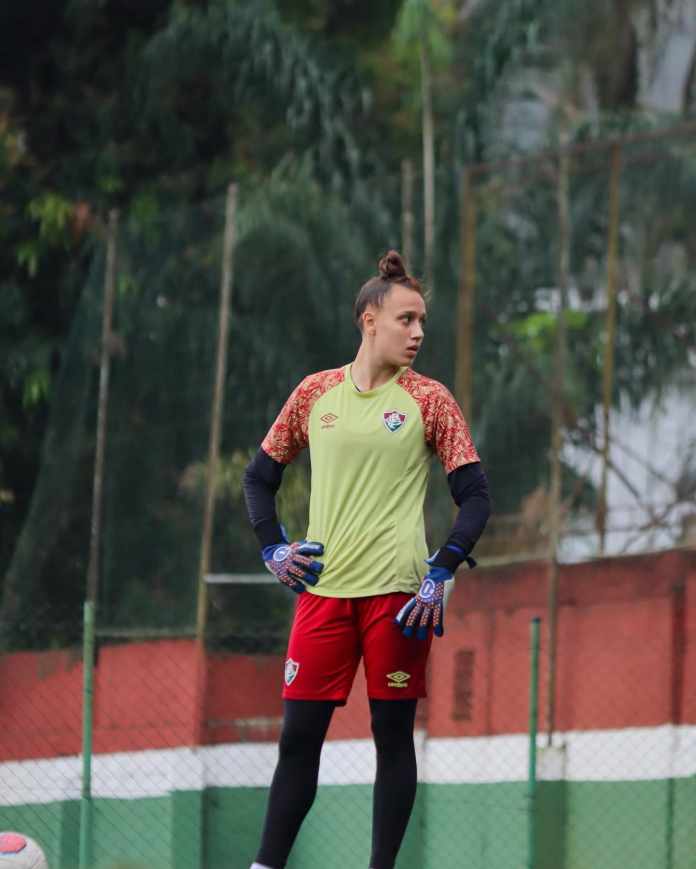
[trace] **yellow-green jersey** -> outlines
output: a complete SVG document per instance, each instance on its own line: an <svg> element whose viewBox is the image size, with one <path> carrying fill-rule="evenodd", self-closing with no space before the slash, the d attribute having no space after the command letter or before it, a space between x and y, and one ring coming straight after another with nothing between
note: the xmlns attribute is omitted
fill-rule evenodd
<svg viewBox="0 0 696 869"><path fill-rule="evenodd" d="M309 375L296 387L261 445L263 450L276 461L287 465L307 446L311 454L311 494L307 539L324 543L324 567L319 584L306 590L316 595L345 598L400 592L415 593L426 570L427 549L423 515L423 506L433 452L438 456L446 473L479 460L467 425L453 396L443 385L404 366L387 383L368 391L359 391L350 377L350 365Z"/></svg>

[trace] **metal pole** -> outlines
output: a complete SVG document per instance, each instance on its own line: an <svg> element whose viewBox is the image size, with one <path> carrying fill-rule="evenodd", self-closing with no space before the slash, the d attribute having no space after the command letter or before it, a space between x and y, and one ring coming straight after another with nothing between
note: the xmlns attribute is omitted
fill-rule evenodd
<svg viewBox="0 0 696 869"><path fill-rule="evenodd" d="M101 533L103 477L106 437L112 334L112 317L116 278L116 262L119 212L115 209L110 212L107 233L107 254L102 322L102 333L95 461L93 483L92 514L86 598L96 604L98 588Z"/></svg>
<svg viewBox="0 0 696 869"><path fill-rule="evenodd" d="M408 270L412 269L413 255L413 240L415 220L413 209L414 175L413 161L409 159L403 159L401 165L402 195L402 253Z"/></svg>
<svg viewBox="0 0 696 869"><path fill-rule="evenodd" d="M233 273L233 256L235 241L237 194L237 185L233 183L228 186L227 194L222 259L216 366L211 413L205 501L197 591L197 608L195 648L196 654L196 692L192 738L195 744L202 744L204 735L205 701L207 686L207 662L205 644L208 604L208 595L206 577L209 572L215 509L215 487L220 445L226 371L230 304Z"/></svg>
<svg viewBox="0 0 696 869"><path fill-rule="evenodd" d="M93 683L95 632L95 607L92 601L86 600L84 604L83 625L83 716L82 739L82 768L79 847L79 869L89 869L92 863L92 777L93 721Z"/></svg>
<svg viewBox="0 0 696 869"><path fill-rule="evenodd" d="M562 471L561 456L563 444L562 426L566 357L566 321L570 244L568 199L569 195L569 155L562 137L559 165L557 197L557 208L559 228L559 296L552 386L550 480L549 505L549 569L547 607L548 631L548 682L546 720L547 739L550 746L555 725L555 698L558 592L559 575L558 554L561 532L562 488Z"/></svg>
<svg viewBox="0 0 696 869"><path fill-rule="evenodd" d="M115 293L118 226L118 210L112 210L109 215L107 234L107 253L103 307L99 389L90 542L86 595L83 623L83 697L82 766L79 853L79 869L87 869L91 864L92 838L92 798L91 785L93 734L93 688L96 609L98 595L101 537L102 499L106 438L110 369L113 302Z"/></svg>
<svg viewBox="0 0 696 869"><path fill-rule="evenodd" d="M536 771L538 704L538 682L540 631L540 619L536 617L531 620L530 643L530 672L529 695L529 735L528 758L528 786L527 790L528 804L528 850L527 869L535 869L536 861L536 840L537 782Z"/></svg>
<svg viewBox="0 0 696 869"><path fill-rule="evenodd" d="M204 644L207 616L207 585L204 578L209 572L209 567L215 508L215 486L219 454L221 425L224 402L224 385L226 373L230 302L233 271L233 254L235 239L235 222L237 195L237 184L230 184L227 193L220 296L216 368L211 415L205 503L198 580L196 635L198 641Z"/></svg>
<svg viewBox="0 0 696 869"><path fill-rule="evenodd" d="M434 294L434 277L435 201L434 126L432 100L432 88L430 58L427 42L427 37L424 33L421 38L420 50L421 68L422 116L423 175L424 189L424 271L426 287Z"/></svg>
<svg viewBox="0 0 696 869"><path fill-rule="evenodd" d="M472 366L474 331L474 306L476 283L476 202L472 176L470 169L464 169L461 174L460 197L460 268L457 316L456 349L455 393L466 420L471 426L472 416Z"/></svg>
<svg viewBox="0 0 696 869"><path fill-rule="evenodd" d="M606 332L604 350L602 396L603 436L601 480L597 505L596 524L599 540L599 553L604 555L606 538L608 472L610 448L610 415L613 385L614 360L616 321L616 301L618 277L619 222L620 208L621 145L617 143L611 147L609 198L609 213L607 263L607 293Z"/></svg>

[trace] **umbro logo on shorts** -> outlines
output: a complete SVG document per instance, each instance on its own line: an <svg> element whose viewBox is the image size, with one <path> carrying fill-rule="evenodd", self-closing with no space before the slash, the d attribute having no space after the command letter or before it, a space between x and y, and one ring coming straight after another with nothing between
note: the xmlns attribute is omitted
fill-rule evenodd
<svg viewBox="0 0 696 869"><path fill-rule="evenodd" d="M389 432L394 433L404 426L406 419L406 414L395 410L391 410L383 412L383 419L385 426Z"/></svg>
<svg viewBox="0 0 696 869"><path fill-rule="evenodd" d="M321 416L320 419L322 423L321 429L334 428L336 420L338 419L337 415L330 412L328 412Z"/></svg>
<svg viewBox="0 0 696 869"><path fill-rule="evenodd" d="M399 688L404 688L408 687L408 681L412 675L402 671L396 671L386 675L388 687Z"/></svg>
<svg viewBox="0 0 696 869"><path fill-rule="evenodd" d="M285 685L290 686L296 677L300 667L300 663L295 661L292 658L288 658L285 663L284 674Z"/></svg>

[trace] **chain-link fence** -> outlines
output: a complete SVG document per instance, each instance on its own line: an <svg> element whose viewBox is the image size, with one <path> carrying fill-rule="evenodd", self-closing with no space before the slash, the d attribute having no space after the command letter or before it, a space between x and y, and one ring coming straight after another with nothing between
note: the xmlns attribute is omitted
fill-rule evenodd
<svg viewBox="0 0 696 869"><path fill-rule="evenodd" d="M417 725L419 794L398 865L407 869L446 865L485 869L623 867L692 869L696 864L696 728L694 724L694 646L687 603L696 593L696 556L685 551L576 565L562 570L555 730L550 736L546 727L549 648L542 620L536 782L530 776L531 618L542 612L547 568L540 562L489 568L461 578L448 608L446 637L434 644L429 671L429 698L420 704ZM92 806L93 865L100 867L222 867L248 869L257 849L281 720L282 636L258 638L254 651L201 650L192 637L99 638L95 683ZM2 658L3 700L0 825L37 837L55 867L77 867L81 800L81 700L83 670L79 651L12 652ZM375 759L363 673L359 672L349 704L335 713L322 758L319 795L297 841L289 866L368 866ZM290 593L279 587L273 591L284 609L291 607Z"/></svg>
<svg viewBox="0 0 696 869"><path fill-rule="evenodd" d="M542 156L440 176L439 260L420 370L452 386L467 412L493 491L495 514L477 550L482 569L460 577L447 616L447 635L433 647L429 702L419 705L419 794L399 866L535 867L539 869L695 869L696 741L693 541L696 447L690 418L695 385L694 241L689 219L696 204L696 160L691 129L617 143L586 143ZM201 574L225 211L222 200L180 209L143 196L120 219L105 444L89 789L85 798L82 621L91 514L105 244L101 235L54 388L40 473L12 558L3 568L0 826L36 836L54 867L248 867L257 846L280 722L279 684L292 601L282 588L257 581L258 553L240 494L243 469L291 388L308 372L346 363L358 346L350 315L351 301L381 249L399 245L398 196L341 202L303 178L278 178L256 191L240 190L223 414L206 571L234 581L208 585L202 623L197 593ZM319 795L288 866L367 866L374 756L362 681L346 709L337 710L323 757ZM538 788L531 795L528 755L529 619L542 615ZM279 498L279 513L293 536L303 534L310 472L303 459L287 470ZM452 520L452 504L440 471L435 467L426 513L429 540L436 546ZM603 552L625 558L585 562Z"/></svg>
<svg viewBox="0 0 696 869"><path fill-rule="evenodd" d="M555 153L467 169L465 212L473 239L462 265L462 290L476 299L476 318L471 337L496 364L474 370L474 419L481 440L496 459L493 470L500 507L485 540L488 550L546 555L551 545L563 560L642 551L692 541L694 442L689 420L694 398L693 244L684 222L694 198L693 127L681 132L645 134L623 142L586 142ZM554 453L558 453L560 483L554 493ZM558 516L557 545L551 539L555 530L547 517Z"/></svg>

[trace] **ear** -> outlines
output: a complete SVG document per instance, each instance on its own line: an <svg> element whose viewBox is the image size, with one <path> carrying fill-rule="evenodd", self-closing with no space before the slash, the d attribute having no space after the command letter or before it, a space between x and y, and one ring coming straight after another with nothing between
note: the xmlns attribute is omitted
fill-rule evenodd
<svg viewBox="0 0 696 869"><path fill-rule="evenodd" d="M369 307L362 313L362 327L363 335L371 337L375 335L376 329L376 319L374 310Z"/></svg>

